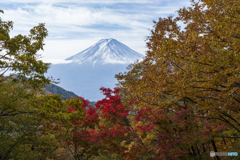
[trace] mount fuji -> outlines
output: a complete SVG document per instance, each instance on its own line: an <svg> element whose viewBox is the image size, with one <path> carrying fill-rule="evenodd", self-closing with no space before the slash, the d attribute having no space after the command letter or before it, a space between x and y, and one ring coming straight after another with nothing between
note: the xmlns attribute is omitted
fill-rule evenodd
<svg viewBox="0 0 240 160"><path fill-rule="evenodd" d="M84 50L66 59L65 60L69 63L63 64L53 64L50 68L45 76L51 76L55 78L55 79L60 78L59 86L76 94L92 101L100 100L105 97L99 91L102 86L108 88L114 88L116 83L117 83L117 79L114 78L116 74L126 71L126 67L130 64L134 62L138 59L139 60L143 59L143 55L131 49L117 40L110 38L112 39L103 39L99 41L95 44Z"/></svg>
<svg viewBox="0 0 240 160"><path fill-rule="evenodd" d="M95 63L106 64L110 63L115 64L129 64L133 62L138 58L142 58L142 55L136 52L125 45L116 40L111 38L112 39L103 39L98 42L92 46L79 53L68 58L65 60L69 60L81 63L88 62L92 63L94 65Z"/></svg>

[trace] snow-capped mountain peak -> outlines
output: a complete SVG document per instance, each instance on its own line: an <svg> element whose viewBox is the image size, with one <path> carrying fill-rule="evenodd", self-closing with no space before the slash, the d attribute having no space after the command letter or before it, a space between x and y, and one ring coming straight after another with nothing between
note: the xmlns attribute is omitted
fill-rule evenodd
<svg viewBox="0 0 240 160"><path fill-rule="evenodd" d="M131 49L125 45L118 41L112 38L108 39L102 39L95 44L84 50L66 59L67 61L69 60L75 62L82 63L89 62L93 64L93 68L96 63L105 64L109 63L116 64L128 64L132 63L138 59L142 59L144 56L141 54Z"/></svg>

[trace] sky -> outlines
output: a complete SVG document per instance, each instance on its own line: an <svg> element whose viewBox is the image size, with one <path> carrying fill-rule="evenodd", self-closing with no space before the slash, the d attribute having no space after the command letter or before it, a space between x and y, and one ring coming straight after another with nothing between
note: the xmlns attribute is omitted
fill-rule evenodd
<svg viewBox="0 0 240 160"><path fill-rule="evenodd" d="M191 6L190 0L66 0L0 0L0 9L4 11L4 14L0 14L3 21L13 21L14 25L13 29L10 33L11 38L19 34L27 35L29 34L29 30L40 23L44 23L48 31L48 36L45 41L44 51L37 52L42 55L42 60L45 62L49 62L54 64L59 63L65 63L64 59L78 53L96 43L102 39L106 39L113 38L133 49L141 54L145 55L147 50L146 43L147 36L150 36L150 30L153 29L153 21L158 21L159 18L178 15L176 11L183 7L187 7Z"/></svg>

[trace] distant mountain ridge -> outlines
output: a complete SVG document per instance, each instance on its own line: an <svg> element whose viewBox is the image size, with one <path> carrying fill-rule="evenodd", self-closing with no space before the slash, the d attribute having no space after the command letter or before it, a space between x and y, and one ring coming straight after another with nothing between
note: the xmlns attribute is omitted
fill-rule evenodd
<svg viewBox="0 0 240 160"><path fill-rule="evenodd" d="M50 85L46 85L43 89L44 93L47 94L56 94L61 95L61 99L65 101L66 99L67 101L67 98L77 97L79 96L74 93L70 91L68 91L64 89L63 88L58 86L54 84L48 84ZM87 100L87 99L85 100L89 101L89 105L95 106L96 102ZM18 74L14 74L14 75L11 76L19 81L20 80L17 75ZM7 75L6 77L8 77Z"/></svg>
<svg viewBox="0 0 240 160"><path fill-rule="evenodd" d="M75 97L75 98L79 96L74 93L70 91L66 91L66 90L54 84L49 84L51 85L47 85L43 90L44 90L44 93L49 94L49 93L53 94L57 94L61 95L62 100L65 100L63 101L67 100L68 96L70 98ZM92 105L94 107L96 103L97 102L87 100L89 101L89 105Z"/></svg>
<svg viewBox="0 0 240 160"><path fill-rule="evenodd" d="M58 86L54 84L49 84L51 85L48 85L43 89L45 93L49 93L49 92L53 94L60 94L62 99L65 101L68 97L70 98L75 97L76 99L77 95L76 94L70 91L67 91L61 87Z"/></svg>

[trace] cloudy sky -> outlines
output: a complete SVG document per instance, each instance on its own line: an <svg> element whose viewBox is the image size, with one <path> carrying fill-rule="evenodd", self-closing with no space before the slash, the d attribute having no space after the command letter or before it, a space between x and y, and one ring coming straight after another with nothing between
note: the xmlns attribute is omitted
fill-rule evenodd
<svg viewBox="0 0 240 160"><path fill-rule="evenodd" d="M45 41L44 51L39 52L43 57L44 62L61 63L67 58L85 49L94 44L101 39L113 38L123 43L132 49L144 55L147 49L145 40L150 34L150 30L153 26L153 20L157 21L159 17L166 17L172 15L176 15L176 11L180 8L184 7L188 7L191 5L190 0L67 0L0 0L0 9L4 10L5 13L0 15L4 21L10 20L14 22L14 28L11 32L11 36L22 34L28 35L30 29L40 23L45 23L48 30L49 34Z"/></svg>

